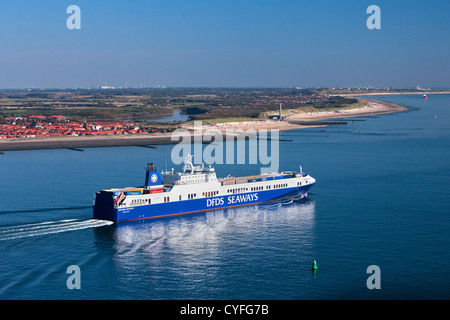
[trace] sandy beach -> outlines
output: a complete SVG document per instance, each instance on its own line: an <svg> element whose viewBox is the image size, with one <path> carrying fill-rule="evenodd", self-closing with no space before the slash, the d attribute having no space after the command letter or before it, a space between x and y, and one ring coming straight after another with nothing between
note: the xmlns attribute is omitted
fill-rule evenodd
<svg viewBox="0 0 450 320"><path fill-rule="evenodd" d="M366 107L336 111L316 112L311 112L299 113L286 116L283 120L260 120L241 122L237 122L219 123L212 126L203 125L203 131L216 131L225 134L227 130L233 129L236 130L240 129L244 130L255 129L253 130L264 129L268 130L277 129L281 131L287 130L325 126L326 124L316 123L325 120L346 118L384 114L387 113L394 113L408 110L408 108L403 106L391 103L383 102L371 99L358 98L359 100L363 100L367 105ZM191 126L185 128L192 129L194 128Z"/></svg>
<svg viewBox="0 0 450 320"><path fill-rule="evenodd" d="M408 110L407 107L391 103L370 99L357 98L366 102L368 106L360 108L343 110L330 112L322 112L310 113L298 114L287 117L285 121L296 122L302 122L326 120L332 119L345 118L364 116L375 115L400 112Z"/></svg>
<svg viewBox="0 0 450 320"><path fill-rule="evenodd" d="M277 129L281 131L311 127L326 126L316 122L320 121L334 119L356 117L399 112L409 110L406 107L390 103L369 99L358 98L367 102L368 106L360 108L343 110L330 112L298 113L287 116L282 120L269 120L238 122L231 122L212 125L202 125L203 132L207 131L225 134L227 130L233 129L235 130L264 129L268 130ZM177 141L171 141L172 133L159 133L157 134L132 135L91 136L67 137L29 138L0 139L0 151L39 149L72 148L102 147L123 146L173 144L179 143ZM185 125L184 128L192 130L194 128Z"/></svg>

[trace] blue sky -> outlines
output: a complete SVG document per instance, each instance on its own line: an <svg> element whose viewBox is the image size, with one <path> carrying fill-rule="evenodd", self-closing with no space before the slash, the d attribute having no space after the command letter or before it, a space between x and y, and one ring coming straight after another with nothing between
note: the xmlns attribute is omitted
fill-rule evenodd
<svg viewBox="0 0 450 320"><path fill-rule="evenodd" d="M122 86L153 86L157 83L174 87L256 87L321 86L340 87L355 86L432 87L450 87L450 1L440 0L421 1L391 0L277 0L108 0L2 0L0 8L0 88L47 87L83 87L103 85ZM70 30L66 28L67 7L74 4L81 8L81 30ZM366 27L367 7L374 4L381 8L381 30L370 30Z"/></svg>

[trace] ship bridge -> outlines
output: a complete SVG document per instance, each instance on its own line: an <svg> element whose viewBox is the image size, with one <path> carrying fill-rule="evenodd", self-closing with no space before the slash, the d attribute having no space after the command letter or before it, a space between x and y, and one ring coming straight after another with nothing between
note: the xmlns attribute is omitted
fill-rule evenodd
<svg viewBox="0 0 450 320"><path fill-rule="evenodd" d="M192 157L193 156L189 155L184 161L185 164L182 172L174 171L174 168L170 171L162 172L164 182L174 185L182 185L199 183L218 182L216 174L215 169L210 166L205 168L204 164L194 166L192 162Z"/></svg>

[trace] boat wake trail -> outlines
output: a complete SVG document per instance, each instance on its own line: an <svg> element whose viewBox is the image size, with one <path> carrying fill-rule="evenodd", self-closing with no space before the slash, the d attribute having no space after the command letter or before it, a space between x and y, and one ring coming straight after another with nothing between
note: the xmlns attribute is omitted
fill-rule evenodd
<svg viewBox="0 0 450 320"><path fill-rule="evenodd" d="M304 197L301 195L298 196L293 198L285 199L268 203L258 205L259 208L263 210L276 210L282 206L291 204L292 203L295 201L302 200Z"/></svg>
<svg viewBox="0 0 450 320"><path fill-rule="evenodd" d="M52 234L64 232L104 226L113 224L113 222L103 220L91 219L68 219L70 220L65 220L46 222L28 224L6 227L0 227L0 241L7 240Z"/></svg>
<svg viewBox="0 0 450 320"><path fill-rule="evenodd" d="M74 207L70 207L50 208L35 209L25 210L14 210L0 211L0 214L7 214L26 213L44 212L51 211L55 211L72 210L76 210L83 209L92 208L92 206L72 206Z"/></svg>

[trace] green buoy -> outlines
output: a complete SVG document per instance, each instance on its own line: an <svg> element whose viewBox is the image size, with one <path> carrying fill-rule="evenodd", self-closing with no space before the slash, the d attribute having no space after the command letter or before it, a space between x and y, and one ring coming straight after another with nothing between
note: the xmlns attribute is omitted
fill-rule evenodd
<svg viewBox="0 0 450 320"><path fill-rule="evenodd" d="M313 262L312 268L313 270L317 270L318 269L317 264L315 259Z"/></svg>

